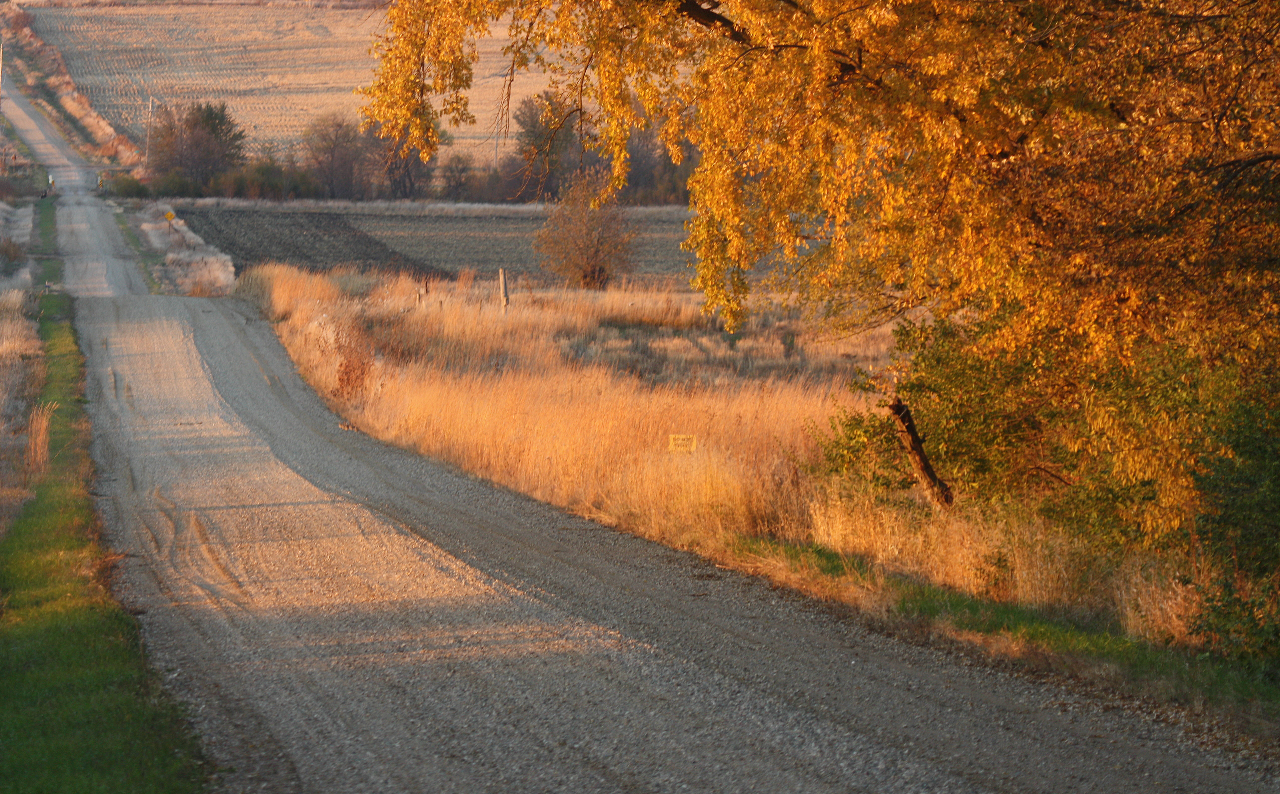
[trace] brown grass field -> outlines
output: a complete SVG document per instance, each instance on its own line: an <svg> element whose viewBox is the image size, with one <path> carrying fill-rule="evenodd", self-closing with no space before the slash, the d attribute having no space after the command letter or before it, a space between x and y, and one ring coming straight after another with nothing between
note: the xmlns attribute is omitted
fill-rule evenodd
<svg viewBox="0 0 1280 794"><path fill-rule="evenodd" d="M69 73L97 111L142 147L146 136L148 97L168 106L204 101L224 101L249 134L252 149L288 152L312 118L336 111L355 117L363 100L353 92L371 81L375 63L369 48L383 21L377 9L327 9L288 5L170 4L152 3L132 6L29 7L35 32L63 54ZM474 127L452 130L456 151L472 153L478 164L493 160L493 125L503 83L502 30L494 30L495 37L482 41L471 105L479 121ZM513 85L514 101L542 90L542 78L525 75ZM500 141L500 154L514 149L513 141Z"/></svg>
<svg viewBox="0 0 1280 794"><path fill-rule="evenodd" d="M781 308L759 312L740 334L728 335L700 312L700 295L630 287L598 292L552 289L517 291L505 313L496 301L493 282L474 279L469 271L452 283L339 269L321 274L272 264L243 273L238 291L262 306L303 375L352 425L377 437L457 465L482 477L605 523L771 575L816 594L883 610L894 597L885 577L914 577L976 597L1079 615L1111 614L1132 634L1165 640L1185 637L1189 595L1169 585L1168 560L1106 560L1033 516L965 507L940 516L922 506L887 504L810 474L819 434L838 406L854 399L843 388L853 367L883 363L893 348L888 328L850 340L825 339ZM836 579L791 571L784 557L741 555L744 537L812 545L871 564L866 573ZM692 455L669 451L671 434L696 436Z"/></svg>

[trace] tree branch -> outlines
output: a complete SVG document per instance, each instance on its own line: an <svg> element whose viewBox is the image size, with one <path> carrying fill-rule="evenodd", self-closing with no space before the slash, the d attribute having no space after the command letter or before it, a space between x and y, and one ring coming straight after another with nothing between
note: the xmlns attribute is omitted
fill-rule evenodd
<svg viewBox="0 0 1280 794"><path fill-rule="evenodd" d="M1248 157L1240 158L1213 165L1205 169L1208 171L1223 170L1240 171L1268 162L1280 161L1280 152L1272 151L1263 151Z"/></svg>
<svg viewBox="0 0 1280 794"><path fill-rule="evenodd" d="M808 44L757 45L749 34L728 17L718 11L721 4L713 0L682 0L676 7L676 13L697 24L725 35L730 40L748 48L748 52L760 49L775 51L786 49L812 49ZM828 54L834 56L839 75L835 82L842 83L849 82L853 77L862 76L862 55L860 51L854 55L834 50L828 50ZM782 0L783 4L807 16L812 15L796 3ZM874 88L880 87L880 81L867 79L865 84Z"/></svg>

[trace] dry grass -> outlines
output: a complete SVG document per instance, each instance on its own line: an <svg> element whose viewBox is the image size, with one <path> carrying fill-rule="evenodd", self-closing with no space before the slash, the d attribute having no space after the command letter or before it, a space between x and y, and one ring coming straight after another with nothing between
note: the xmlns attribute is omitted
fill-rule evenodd
<svg viewBox="0 0 1280 794"><path fill-rule="evenodd" d="M25 464L25 477L28 486L47 471L50 459L49 440L50 423L52 416L59 405L55 402L36 405L30 411L28 422Z"/></svg>
<svg viewBox="0 0 1280 794"><path fill-rule="evenodd" d="M349 273L315 275L275 265L249 271L241 280L241 291L259 299L306 378L362 430L452 463L507 486L589 516L686 546L700 546L730 533L767 531L803 517L802 485L796 462L809 456L813 442L805 427L829 415L840 378L728 378L730 363L701 352L702 369L691 366L697 346L665 359L638 350L648 338L713 337L693 295L676 293L532 291L515 294L506 313L493 298L491 282L419 283L407 278L376 279ZM669 434L695 434L698 449L691 455L668 452ZM644 377L626 371L638 356L656 362Z"/></svg>
<svg viewBox="0 0 1280 794"><path fill-rule="evenodd" d="M896 505L824 482L805 472L816 451L813 431L833 413L852 365L882 362L892 349L887 329L856 340L824 340L784 313L764 312L739 334L726 335L701 313L699 297L688 293L618 289L602 292L518 290L504 313L492 285L467 272L453 284L339 271L323 275L270 265L242 275L239 290L260 303L307 380L359 429L584 515L724 560L735 556L726 545L743 536L817 545L866 566L867 573L835 581L818 571L798 572L776 559L737 557L737 562L813 593L876 608L885 605L888 577L908 577L995 602L1040 607L1082 618L1110 616L1135 635L1167 640L1185 638L1191 597L1176 585L1179 561L1107 559L1034 516L1012 510L993 513L967 505L943 515L906 496ZM697 449L692 455L668 451L670 434L696 435Z"/></svg>
<svg viewBox="0 0 1280 794"><path fill-rule="evenodd" d="M26 428L28 418L28 408L38 392L44 378L44 370L40 344L35 325L27 316L27 292L15 289L0 292L0 528L6 526L21 501L27 497L24 451L27 445Z"/></svg>
<svg viewBox="0 0 1280 794"><path fill-rule="evenodd" d="M699 296L669 291L517 291L505 313L489 283L466 270L454 284L335 271L323 275L270 264L244 273L238 290L260 303L307 380L358 428L569 510L766 574L807 592L877 610L891 606L890 580L919 580L993 602L1043 608L1081 620L1116 621L1133 635L1169 642L1186 640L1194 590L1178 583L1186 561L1147 557L1110 558L1027 512L962 505L942 515L905 493L896 504L814 478L804 466L816 456L814 433L834 412L852 365L883 361L893 346L886 328L852 342L821 338L781 312L765 312L732 337L701 313ZM815 545L853 562L840 577L776 557L730 550L742 536ZM693 434L698 440L692 456L667 451L670 434Z"/></svg>

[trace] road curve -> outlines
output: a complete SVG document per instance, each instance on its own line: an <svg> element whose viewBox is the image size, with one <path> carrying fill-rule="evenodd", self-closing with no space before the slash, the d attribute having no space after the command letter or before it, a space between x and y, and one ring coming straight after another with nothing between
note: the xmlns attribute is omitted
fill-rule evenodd
<svg viewBox="0 0 1280 794"><path fill-rule="evenodd" d="M147 296L107 205L85 191L93 175L5 85L4 110L59 181L59 243L87 364L100 507L112 549L125 555L116 583L117 596L140 617L149 657L190 709L209 755L224 767L219 788L230 791L327 792L1275 792L1276 782L1230 758L1183 743L1176 731L1058 690L879 637L804 599L656 545L592 524L346 430L299 378L268 324L239 300Z"/></svg>

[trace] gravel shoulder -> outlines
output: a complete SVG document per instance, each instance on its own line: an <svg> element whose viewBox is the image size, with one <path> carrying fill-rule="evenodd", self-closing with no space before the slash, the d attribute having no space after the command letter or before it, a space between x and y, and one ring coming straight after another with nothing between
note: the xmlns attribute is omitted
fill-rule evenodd
<svg viewBox="0 0 1280 794"><path fill-rule="evenodd" d="M597 526L349 431L301 381L266 322L239 300L146 296L107 206L86 192L91 174L55 146L69 185L59 207L60 241L86 359L101 509L111 548L122 555L115 593L141 621L149 657L190 710L225 791L483 791L1276 792L1278 782L1232 757L1192 746L1173 728L1099 706L1067 692L887 639L806 600L684 554Z"/></svg>

